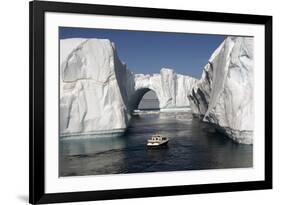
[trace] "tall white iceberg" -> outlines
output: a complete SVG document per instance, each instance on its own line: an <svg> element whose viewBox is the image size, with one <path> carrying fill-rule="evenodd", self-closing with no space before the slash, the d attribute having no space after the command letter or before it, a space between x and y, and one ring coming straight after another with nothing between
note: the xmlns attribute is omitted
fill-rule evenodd
<svg viewBox="0 0 281 205"><path fill-rule="evenodd" d="M231 138L239 143L252 144L253 142L254 118L254 91L253 93L254 83L253 75L254 69L253 42L253 38L247 37L228 37L214 52L208 62L203 71L202 77L194 87L189 97L192 109L194 114L201 116L203 120L211 123Z"/></svg>
<svg viewBox="0 0 281 205"><path fill-rule="evenodd" d="M97 132L102 132L108 130L122 132L127 126L128 121L127 108L120 89L125 89L118 77L123 76L117 73L126 73L126 67L119 60L115 50L114 44L108 40L94 39L84 40L86 39L69 39L60 41L61 52L60 79L60 131L61 135L78 134L85 134Z"/></svg>

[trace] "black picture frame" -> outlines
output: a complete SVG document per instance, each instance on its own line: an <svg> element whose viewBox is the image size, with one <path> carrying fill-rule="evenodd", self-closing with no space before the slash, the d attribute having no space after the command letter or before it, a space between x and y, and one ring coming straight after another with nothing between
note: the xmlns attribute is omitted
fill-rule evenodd
<svg viewBox="0 0 281 205"><path fill-rule="evenodd" d="M99 200L161 196L193 194L238 191L268 189L272 189L272 16L237 14L193 11L132 7L85 4L55 2L37 1L33 1L29 3L30 20L29 18L30 29L29 33L30 53L30 69L29 73L30 81L29 89L30 95L29 119L30 125L29 130L30 134L29 151L29 203L35 204ZM265 114L265 180L261 181L254 181L227 183L191 185L160 187L97 191L74 192L68 193L45 193L45 163L44 158L45 148L44 141L45 137L44 133L45 113L45 73L44 42L45 38L44 29L46 12L55 12L85 14L92 14L118 16L145 17L155 18L172 19L193 20L215 22L242 23L264 25L265 29Z"/></svg>

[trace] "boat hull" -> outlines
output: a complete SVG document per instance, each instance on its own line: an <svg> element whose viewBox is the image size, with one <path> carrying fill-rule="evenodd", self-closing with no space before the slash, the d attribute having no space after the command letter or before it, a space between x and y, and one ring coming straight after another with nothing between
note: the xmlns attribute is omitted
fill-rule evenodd
<svg viewBox="0 0 281 205"><path fill-rule="evenodd" d="M156 148L163 147L167 146L169 141L167 139L167 141L159 143L148 143L147 146L149 148Z"/></svg>

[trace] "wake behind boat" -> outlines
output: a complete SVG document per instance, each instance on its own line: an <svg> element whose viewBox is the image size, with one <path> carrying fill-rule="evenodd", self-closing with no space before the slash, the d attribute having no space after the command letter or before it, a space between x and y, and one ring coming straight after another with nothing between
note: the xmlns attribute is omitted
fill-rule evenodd
<svg viewBox="0 0 281 205"><path fill-rule="evenodd" d="M170 140L166 137L164 137L158 134L156 134L152 136L151 139L148 139L147 144L148 147L158 147L162 146L160 147L167 145L169 141Z"/></svg>

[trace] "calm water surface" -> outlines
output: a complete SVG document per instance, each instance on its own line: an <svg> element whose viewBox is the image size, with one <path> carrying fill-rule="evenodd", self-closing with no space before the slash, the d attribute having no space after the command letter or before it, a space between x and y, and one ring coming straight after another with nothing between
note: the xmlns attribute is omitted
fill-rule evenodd
<svg viewBox="0 0 281 205"><path fill-rule="evenodd" d="M165 113L143 114L133 116L131 124L125 134L119 137L97 137L90 136L86 137L60 138L60 149L59 170L60 176L93 175L101 174L128 173L136 173L166 171L195 170L208 169L239 168L252 167L253 149L253 145L248 145L238 144L221 134L216 132L209 124L201 122L197 118L193 118L191 113L183 112L179 113ZM148 138L154 133L159 133L166 137L170 138L168 147L161 149L147 149L146 144Z"/></svg>

